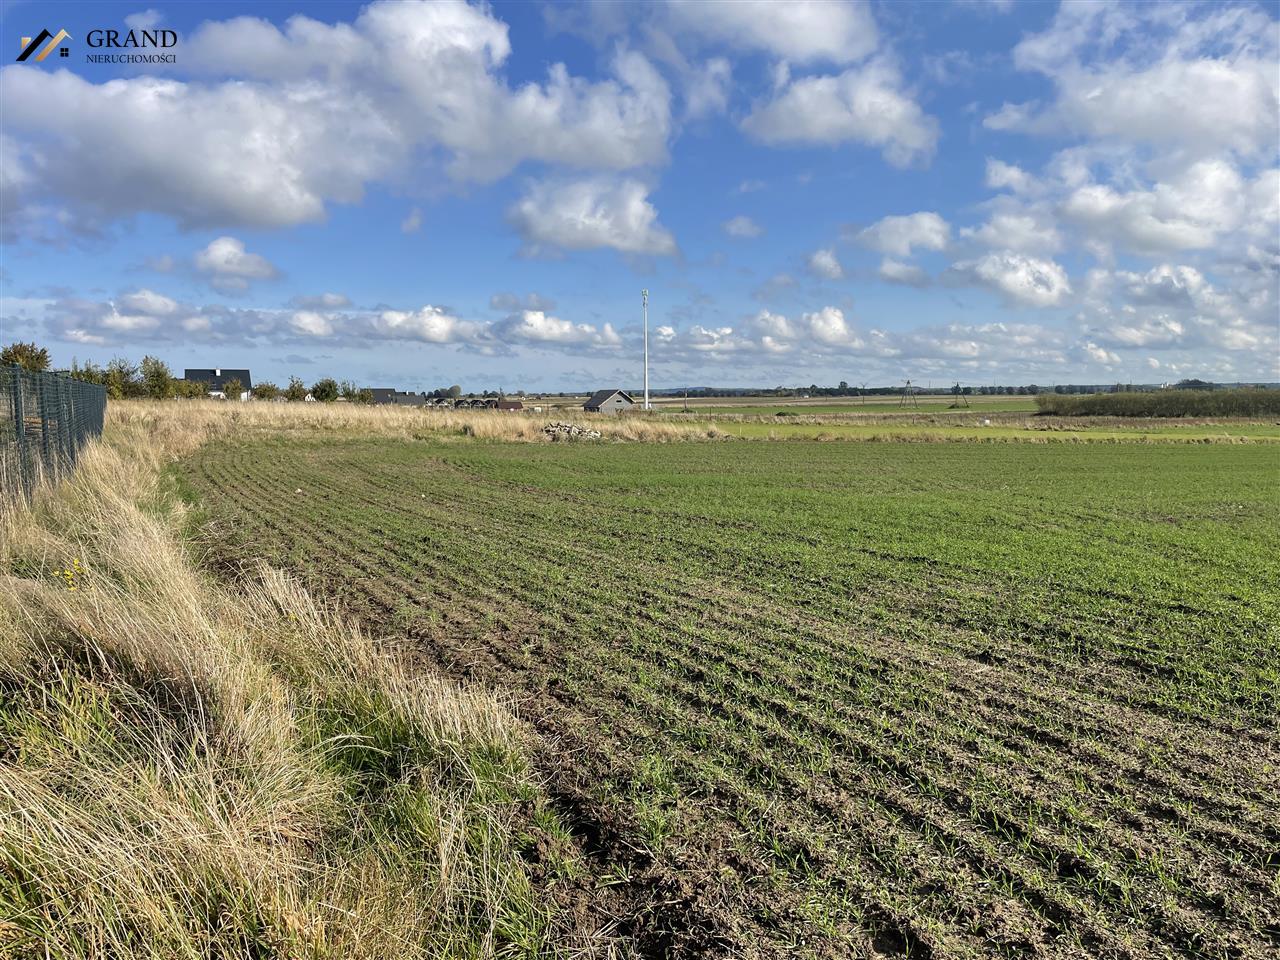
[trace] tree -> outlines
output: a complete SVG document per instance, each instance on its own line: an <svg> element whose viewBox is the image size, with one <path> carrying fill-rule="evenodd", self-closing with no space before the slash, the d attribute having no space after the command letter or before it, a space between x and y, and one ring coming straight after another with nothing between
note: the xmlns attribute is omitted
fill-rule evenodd
<svg viewBox="0 0 1280 960"><path fill-rule="evenodd" d="M105 382L108 394L111 399L119 399L138 396L141 392L141 386L137 379L138 368L125 357L116 357L109 362L106 369Z"/></svg>
<svg viewBox="0 0 1280 960"><path fill-rule="evenodd" d="M99 385L105 385L106 379L106 374L102 367L90 361L82 367L73 359L70 370L70 376L75 379Z"/></svg>
<svg viewBox="0 0 1280 960"><path fill-rule="evenodd" d="M173 380L170 370L164 362L152 356L148 355L142 359L140 367L142 392L148 397L154 399L166 399L174 396Z"/></svg>
<svg viewBox="0 0 1280 960"><path fill-rule="evenodd" d="M255 385L252 391L254 398L262 400L273 400L277 398L281 395L281 389L275 384L268 381L261 381Z"/></svg>
<svg viewBox="0 0 1280 960"><path fill-rule="evenodd" d="M447 396L454 399L459 398L462 394L461 386L456 384L450 386L447 391Z"/></svg>
<svg viewBox="0 0 1280 960"><path fill-rule="evenodd" d="M183 399L199 399L207 397L210 388L208 384L200 381L190 380L176 380L172 383L174 396Z"/></svg>
<svg viewBox="0 0 1280 960"><path fill-rule="evenodd" d="M225 379L223 383L222 391L226 399L238 401L244 390L243 384L236 378Z"/></svg>
<svg viewBox="0 0 1280 960"><path fill-rule="evenodd" d="M312 385L311 393L316 401L325 402L333 402L339 397L339 387L336 381L331 378L323 378Z"/></svg>
<svg viewBox="0 0 1280 960"><path fill-rule="evenodd" d="M50 365L50 355L46 348L39 347L33 342L29 343L18 341L7 346L0 350L0 365L15 365L25 370L33 372L46 371Z"/></svg>
<svg viewBox="0 0 1280 960"><path fill-rule="evenodd" d="M292 402L299 402L305 400L308 392L306 386L300 378L293 376L284 392L286 399Z"/></svg>

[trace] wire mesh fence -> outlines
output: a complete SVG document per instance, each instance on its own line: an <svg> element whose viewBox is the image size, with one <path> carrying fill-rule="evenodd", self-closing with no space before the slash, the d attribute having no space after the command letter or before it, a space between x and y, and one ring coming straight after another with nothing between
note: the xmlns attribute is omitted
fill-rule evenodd
<svg viewBox="0 0 1280 960"><path fill-rule="evenodd" d="M29 497L41 481L54 478L74 465L80 450L90 438L100 435L103 428L106 404L105 387L50 373L27 371L15 366L0 366L0 504Z"/></svg>

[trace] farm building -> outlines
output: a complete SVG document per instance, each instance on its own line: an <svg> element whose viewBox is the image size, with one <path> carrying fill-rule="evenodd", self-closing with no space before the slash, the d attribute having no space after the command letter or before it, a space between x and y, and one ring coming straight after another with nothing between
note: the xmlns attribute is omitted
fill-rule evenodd
<svg viewBox="0 0 1280 960"><path fill-rule="evenodd" d="M502 411L509 411L514 412L523 410L523 404L521 401L499 400L496 405L496 409Z"/></svg>
<svg viewBox="0 0 1280 960"><path fill-rule="evenodd" d="M234 398L244 402L250 399L252 389L251 372L247 369L213 368L211 369L184 369L184 380L188 382L196 382L205 384L210 397L221 399L228 399L224 387L233 381L239 382L241 392Z"/></svg>
<svg viewBox="0 0 1280 960"><path fill-rule="evenodd" d="M611 414L624 412L635 406L635 400L627 393L618 389L597 391L584 404L584 411Z"/></svg>

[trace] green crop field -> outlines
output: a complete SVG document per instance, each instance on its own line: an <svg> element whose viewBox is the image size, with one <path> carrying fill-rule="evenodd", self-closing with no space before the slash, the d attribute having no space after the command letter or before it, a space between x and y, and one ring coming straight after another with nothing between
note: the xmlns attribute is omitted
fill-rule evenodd
<svg viewBox="0 0 1280 960"><path fill-rule="evenodd" d="M518 443L302 436L211 443L174 469L205 510L208 548L223 563L263 556L298 572L359 615L379 637L410 644L426 664L508 693L537 736L536 766L578 852L539 874L545 897L587 927L607 925L643 957L1269 957L1280 951L1280 448L1270 444L790 443Z"/></svg>

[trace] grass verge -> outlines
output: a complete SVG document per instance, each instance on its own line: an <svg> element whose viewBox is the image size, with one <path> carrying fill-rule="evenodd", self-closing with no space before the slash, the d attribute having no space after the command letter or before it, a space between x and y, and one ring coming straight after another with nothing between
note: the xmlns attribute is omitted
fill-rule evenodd
<svg viewBox="0 0 1280 960"><path fill-rule="evenodd" d="M74 474L30 504L0 515L0 953L6 956L217 957L455 957L547 955L552 952L550 909L540 903L519 853L540 791L525 762L521 731L513 716L487 694L425 675L277 571L261 566L229 586L203 574L182 534L187 509L164 482L164 467L226 428L195 405L178 418L153 405L114 405L105 438L87 447Z"/></svg>

